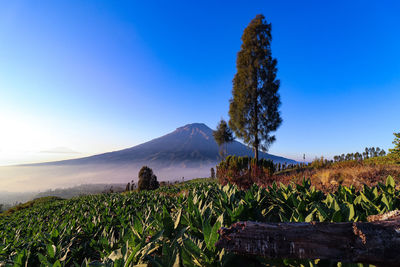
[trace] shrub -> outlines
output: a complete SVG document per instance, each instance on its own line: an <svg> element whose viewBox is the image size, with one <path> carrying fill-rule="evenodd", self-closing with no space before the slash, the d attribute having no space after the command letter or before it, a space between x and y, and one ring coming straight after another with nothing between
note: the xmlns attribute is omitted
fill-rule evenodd
<svg viewBox="0 0 400 267"><path fill-rule="evenodd" d="M245 189L249 188L253 183L260 184L265 184L271 181L271 177L275 170L275 166L271 160L262 159L257 162L254 158L247 157L228 156L225 160L221 161L217 167L217 177L222 185L229 183L235 184L240 188Z"/></svg>
<svg viewBox="0 0 400 267"><path fill-rule="evenodd" d="M350 168L359 167L363 165L362 161L354 160L351 160L347 161L335 162L328 166L329 168L333 169L337 169Z"/></svg>
<svg viewBox="0 0 400 267"><path fill-rule="evenodd" d="M153 172L152 169L146 166L144 166L140 169L139 173L138 177L139 177L138 185L138 189L139 191L144 190L154 190L158 188L159 187L159 183L156 176Z"/></svg>

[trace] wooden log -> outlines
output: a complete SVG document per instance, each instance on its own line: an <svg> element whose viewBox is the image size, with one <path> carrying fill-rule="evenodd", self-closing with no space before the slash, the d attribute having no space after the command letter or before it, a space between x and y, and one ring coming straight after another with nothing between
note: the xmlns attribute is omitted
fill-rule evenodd
<svg viewBox="0 0 400 267"><path fill-rule="evenodd" d="M300 223L258 223L249 221L235 223L229 228L219 228L220 237L215 246L237 254L260 256L268 258L311 259L326 259L339 262L366 263L384 266L400 266L400 211L394 211L381 215L367 217L369 222L362 222L330 223L322 222Z"/></svg>

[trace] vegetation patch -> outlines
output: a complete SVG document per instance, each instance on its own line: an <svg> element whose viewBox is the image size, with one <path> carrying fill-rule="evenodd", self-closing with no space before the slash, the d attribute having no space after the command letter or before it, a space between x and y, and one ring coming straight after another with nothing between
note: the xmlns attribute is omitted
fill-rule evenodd
<svg viewBox="0 0 400 267"><path fill-rule="evenodd" d="M49 197L45 197L37 198L35 199L22 204L18 204L18 205L13 207L2 213L0 213L0 216L5 216L13 214L14 212L29 208L39 204L46 204L58 201L63 200L62 198L53 196L47 196Z"/></svg>
<svg viewBox="0 0 400 267"><path fill-rule="evenodd" d="M375 187L363 186L359 191L354 187L338 186L337 190L329 193L318 190L312 185L310 180L302 180L300 184L292 184L286 185L274 183L267 187L254 185L245 191L229 184L222 186L212 181L184 183L176 186L162 187L154 191L133 192L122 194L114 193L84 196L66 200L53 199L37 200L35 204L0 218L0 264L10 265L45 266L66 266L94 264L98 266L132 266L136 264L151 264L151 266L235 266L240 262L254 263L258 266L284 266L315 265L318 261L300 260L302 261L274 260L236 255L217 249L214 245L218 238L217 230L222 226L227 227L238 221L277 222L304 222L319 221L330 222L365 221L367 216L380 214L400 208L400 191L396 189L395 180L389 176L384 184L379 182Z"/></svg>

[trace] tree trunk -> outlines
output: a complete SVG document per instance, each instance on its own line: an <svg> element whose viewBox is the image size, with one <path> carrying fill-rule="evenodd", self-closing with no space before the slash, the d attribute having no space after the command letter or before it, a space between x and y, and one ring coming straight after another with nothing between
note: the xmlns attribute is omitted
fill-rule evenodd
<svg viewBox="0 0 400 267"><path fill-rule="evenodd" d="M330 223L322 222L300 223L270 223L242 222L235 223L229 228L223 228L219 230L220 237L215 246L239 254L260 256L270 258L313 259L326 259L339 262L366 263L384 266L399 266L400 260L400 211L396 210L385 214L367 217L369 222L360 222Z"/></svg>
<svg viewBox="0 0 400 267"><path fill-rule="evenodd" d="M255 154L256 164L258 165L259 154L258 147L253 148L255 149Z"/></svg>
<svg viewBox="0 0 400 267"><path fill-rule="evenodd" d="M259 133L258 118L258 93L256 93L256 95L254 100L254 117L255 121L253 126L254 128L254 133L255 137L254 142L255 155L256 165L258 165L259 155L259 145L260 143L258 133ZM257 89L256 87L256 92L257 92Z"/></svg>

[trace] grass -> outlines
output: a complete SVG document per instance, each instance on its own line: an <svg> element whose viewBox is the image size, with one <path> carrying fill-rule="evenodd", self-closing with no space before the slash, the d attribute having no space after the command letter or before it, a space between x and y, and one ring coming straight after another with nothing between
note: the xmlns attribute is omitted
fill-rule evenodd
<svg viewBox="0 0 400 267"><path fill-rule="evenodd" d="M362 161L357 161L355 160L340 162L321 164L316 164L302 168L285 170L275 173L273 179L274 180L287 184L291 182L299 182L305 177L310 178L313 185L318 189L328 192L336 190L339 185L348 186L353 186L359 189L364 185L372 186L376 186L379 182L384 180L389 175L393 177L395 181L400 181L400 157L395 155L390 154L386 156L370 158Z"/></svg>

